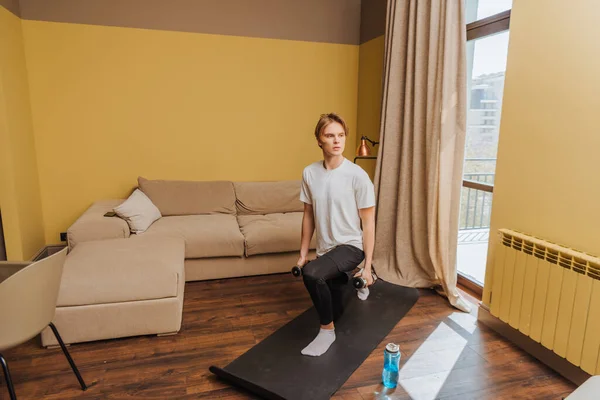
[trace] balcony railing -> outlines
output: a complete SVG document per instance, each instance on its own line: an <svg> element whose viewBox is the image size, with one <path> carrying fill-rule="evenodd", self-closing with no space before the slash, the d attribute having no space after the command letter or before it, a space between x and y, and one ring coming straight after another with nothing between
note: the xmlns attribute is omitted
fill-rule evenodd
<svg viewBox="0 0 600 400"><path fill-rule="evenodd" d="M485 229L490 227L490 223L492 200L492 195L495 173L491 172L472 172L463 174L463 185L459 226L459 230ZM495 159L485 158L478 158L476 159L468 159L465 161L481 163L495 162Z"/></svg>

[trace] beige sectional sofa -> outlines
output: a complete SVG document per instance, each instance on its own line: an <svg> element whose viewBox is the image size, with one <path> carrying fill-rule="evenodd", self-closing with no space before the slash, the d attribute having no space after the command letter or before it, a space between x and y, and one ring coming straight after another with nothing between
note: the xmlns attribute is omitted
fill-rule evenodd
<svg viewBox="0 0 600 400"><path fill-rule="evenodd" d="M65 260L55 315L53 321L58 328L65 343L73 343L140 335L156 334L161 335L177 333L181 327L185 283L184 262L184 241L174 237L144 237L120 238L82 242L69 252ZM42 346L58 345L57 339L47 327L41 334Z"/></svg>
<svg viewBox="0 0 600 400"><path fill-rule="evenodd" d="M159 210L162 216L151 224L144 233L132 234L128 223L123 218L104 216L126 200L97 200L68 229L69 252L66 259L54 322L66 343L72 343L149 334L175 334L181 329L185 281L191 281L285 272L289 272L299 257L303 204L299 199L300 181L253 182L149 180L139 177L137 186ZM47 330L41 334L43 346L57 345L54 336ZM309 257L315 257L313 238Z"/></svg>
<svg viewBox="0 0 600 400"><path fill-rule="evenodd" d="M303 203L299 200L300 180L261 182L154 180L138 177L138 186L161 212L162 218L154 222L145 233L136 235L130 234L128 224L120 217L104 217L106 213L125 200L97 200L68 230L68 245L73 250L80 242L138 236L172 236L183 238L185 245L185 275L187 281L246 276L289 271L297 260L299 255ZM314 236L311 245L311 256L314 256L315 241Z"/></svg>

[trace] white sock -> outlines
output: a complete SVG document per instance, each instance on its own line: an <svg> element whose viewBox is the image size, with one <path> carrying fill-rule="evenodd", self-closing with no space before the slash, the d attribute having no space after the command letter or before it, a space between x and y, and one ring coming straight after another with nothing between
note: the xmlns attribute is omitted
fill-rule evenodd
<svg viewBox="0 0 600 400"><path fill-rule="evenodd" d="M318 335L316 337L308 346L301 351L302 355L315 356L319 356L326 352L334 341L336 337L333 329L329 330L321 328Z"/></svg>
<svg viewBox="0 0 600 400"><path fill-rule="evenodd" d="M369 289L370 288L366 287L357 290L357 295L360 300L365 300L368 298L369 294Z"/></svg>

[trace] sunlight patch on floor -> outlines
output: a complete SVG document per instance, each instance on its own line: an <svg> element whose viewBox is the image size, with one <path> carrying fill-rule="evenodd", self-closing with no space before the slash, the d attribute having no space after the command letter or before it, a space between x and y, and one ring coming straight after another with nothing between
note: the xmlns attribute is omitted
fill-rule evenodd
<svg viewBox="0 0 600 400"><path fill-rule="evenodd" d="M477 321L476 317L470 314L465 313L461 312L456 312L451 314L448 318L460 326L465 330L471 334L473 334L477 327Z"/></svg>
<svg viewBox="0 0 600 400"><path fill-rule="evenodd" d="M467 344L467 340L457 333L446 324L442 322L409 359L399 371L399 383L413 400L435 400L439 392Z"/></svg>

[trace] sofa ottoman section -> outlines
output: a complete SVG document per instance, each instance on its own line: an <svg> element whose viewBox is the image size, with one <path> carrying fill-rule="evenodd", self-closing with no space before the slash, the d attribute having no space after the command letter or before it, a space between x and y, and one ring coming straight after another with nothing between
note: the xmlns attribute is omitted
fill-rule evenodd
<svg viewBox="0 0 600 400"><path fill-rule="evenodd" d="M177 333L181 326L185 279L184 264L185 245L182 238L154 236L132 236L126 239L108 239L81 243L68 254L64 266L54 323L60 332L65 343L74 343L141 335ZM43 346L57 345L56 339L50 330L46 329L41 334Z"/></svg>

